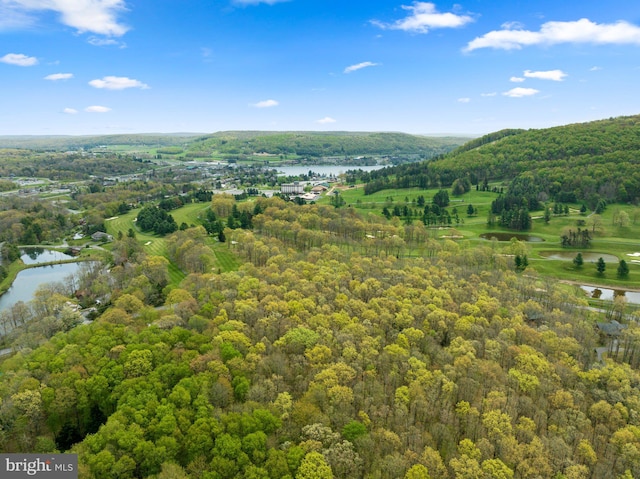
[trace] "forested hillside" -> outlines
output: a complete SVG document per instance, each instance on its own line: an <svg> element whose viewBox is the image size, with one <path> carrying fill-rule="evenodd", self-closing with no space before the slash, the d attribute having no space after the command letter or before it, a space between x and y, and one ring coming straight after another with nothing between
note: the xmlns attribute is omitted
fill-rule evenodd
<svg viewBox="0 0 640 479"><path fill-rule="evenodd" d="M181 145L194 139L198 135L193 133L183 134L130 134L87 136L0 136L0 148L13 148L37 150L54 150L59 151L81 149L90 149L102 146L122 145L140 147Z"/></svg>
<svg viewBox="0 0 640 479"><path fill-rule="evenodd" d="M213 135L200 138L189 146L188 156L219 154L242 154L267 153L275 155L293 155L314 157L331 156L381 155L417 155L423 158L429 158L449 151L465 142L466 138L443 137L445 138L420 136L401 133L301 132L220 132Z"/></svg>
<svg viewBox="0 0 640 479"><path fill-rule="evenodd" d="M141 160L128 155L121 155L111 152L106 152L95 156L91 156L79 153L47 152L39 152L27 149L0 149L0 177L28 177L47 178L51 180L87 180L93 175L102 177L137 173L149 166L151 160Z"/></svg>
<svg viewBox="0 0 640 479"><path fill-rule="evenodd" d="M33 322L19 341L23 349L0 366L0 444L3 451L79 452L81 478L263 478L386 478L628 478L640 476L640 390L638 325L632 322L620 338L620 354L601 361L593 350L599 341L591 311L552 282L515 272L508 251L490 245L469 249L449 240L436 240L424 226L389 222L376 215L360 216L350 208L287 203L278 198L260 199L253 219L254 231L226 229L228 250L246 262L236 273L192 272L178 288L168 288L162 258L148 257L132 237L116 241L117 265L84 288L111 293L111 304L93 324L79 326L39 346L39 340L55 323L58 312L50 299L37 304L45 320ZM176 252L187 252L206 241L204 229L197 227L175 232ZM165 304L153 308L159 294Z"/></svg>
<svg viewBox="0 0 640 479"><path fill-rule="evenodd" d="M388 187L403 187L420 186L424 187L451 186L456 179L468 177L474 185L485 181L504 180L509 181L523 174L528 176L531 183L550 198L560 201L585 201L594 208L599 200L623 202L633 201L640 196L640 116L631 116L538 130L506 130L473 140L462 147L441 158L430 162L401 166L364 175L359 179L372 182L371 190L376 191Z"/></svg>

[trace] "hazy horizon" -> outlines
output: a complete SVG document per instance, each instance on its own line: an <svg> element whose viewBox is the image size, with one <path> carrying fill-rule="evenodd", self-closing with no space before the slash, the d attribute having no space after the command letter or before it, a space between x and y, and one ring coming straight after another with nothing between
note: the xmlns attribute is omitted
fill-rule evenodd
<svg viewBox="0 0 640 479"><path fill-rule="evenodd" d="M344 3L333 0L228 0L184 3L168 0L134 3L128 0L92 0L83 4L14 0L0 5L0 74L2 78L0 135L46 135L95 136L117 134L240 131L332 131L397 132L433 136L477 136L506 128L542 128L640 113L640 98L634 95L640 63L640 6L623 0L554 2L547 0L518 4L504 0L488 3L476 0L461 3L390 1Z"/></svg>

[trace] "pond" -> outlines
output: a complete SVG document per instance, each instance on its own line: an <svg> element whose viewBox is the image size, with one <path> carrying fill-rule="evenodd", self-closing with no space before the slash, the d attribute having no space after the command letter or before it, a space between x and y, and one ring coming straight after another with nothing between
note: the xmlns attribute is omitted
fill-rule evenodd
<svg viewBox="0 0 640 479"><path fill-rule="evenodd" d="M611 254L592 252L582 252L583 262L596 263L601 256L606 263L618 263L619 261L617 256ZM577 251L541 251L540 255L546 259L557 260L565 260L572 261L578 253Z"/></svg>
<svg viewBox="0 0 640 479"><path fill-rule="evenodd" d="M27 265L55 262L73 259L72 256L57 251L40 248L24 248L20 259Z"/></svg>
<svg viewBox="0 0 640 479"><path fill-rule="evenodd" d="M0 298L0 312L11 307L20 301L25 302L31 301L35 292L39 286L47 283L64 281L69 276L76 273L79 269L82 263L65 263L61 264L35 267L23 270L18 274L11 287Z"/></svg>
<svg viewBox="0 0 640 479"><path fill-rule="evenodd" d="M620 290L586 285L580 285L580 287L590 298L606 300L612 300L619 296L623 296L626 297L628 303L640 304L640 292Z"/></svg>
<svg viewBox="0 0 640 479"><path fill-rule="evenodd" d="M520 233L500 232L492 232L480 234L480 237L487 240L490 240L495 237L499 241L509 242L513 237L520 241L531 242L542 242L546 241L543 238L527 234Z"/></svg>

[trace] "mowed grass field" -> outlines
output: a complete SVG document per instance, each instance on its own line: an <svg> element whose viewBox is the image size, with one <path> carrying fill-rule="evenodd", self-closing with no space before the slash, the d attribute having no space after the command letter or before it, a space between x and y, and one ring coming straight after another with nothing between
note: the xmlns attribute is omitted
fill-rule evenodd
<svg viewBox="0 0 640 479"><path fill-rule="evenodd" d="M119 232L126 236L130 228L136 233L136 240L140 243L147 254L165 257L169 262L168 271L171 284L177 285L187 276L168 256L166 238L156 235L142 232L136 225L134 220L140 210L136 209L129 212L127 214L105 220L107 232L117 238ZM191 203L172 211L171 214L178 225L185 223L189 226L197 226L201 224L199 217L209 208L209 203ZM209 245L213 250L216 261L216 269L221 272L236 270L240 263L224 244L220 244L210 237Z"/></svg>
<svg viewBox="0 0 640 479"><path fill-rule="evenodd" d="M632 205L610 204L596 222L599 222L592 237L591 247L586 249L561 247L561 236L571 229L576 232L579 222L585 222L581 229L593 229L591 211L584 215L579 212L581 204L569 204L569 215L553 216L548 224L544 222L542 210L530 212L533 220L532 230L523 233L538 237L544 241L524 243L530 266L542 275L579 283L605 285L625 289L640 289L640 264L632 261L640 261L640 257L629 256L640 251L640 208ZM457 208L460 223L450 225L457 235L463 236L458 242L467 244L472 247L489 243L480 236L491 232L506 233L519 233L498 226L488 227L487 220L492 201L498 197L498 193L477 191L473 187L470 192L458 197L449 194L450 202L448 209ZM372 213L382 216L382 211L385 206L390 210L396 206L423 210L416 204L419 196L424 196L426 204L430 204L438 189L394 189L384 190L365 196L362 186L354 187L340 187L340 193L347 204L365 214ZM576 268L572 260L578 252L614 255L619 260L624 259L629 267L629 275L625 280L617 277L617 262L608 263L604 276L598 275L594 263L585 262L582 268ZM622 227L614 225L614 217L618 211L624 211L629 219L629 225ZM443 237L449 235L447 228L435 227L434 237ZM478 210L474 217L467 216L467 208L470 203ZM547 259L548 254L563 253L568 259ZM499 242L498 247L504 250L508 249L508 242ZM329 197L322 197L320 203L329 203ZM489 186L500 188L502 184L493 184Z"/></svg>
<svg viewBox="0 0 640 479"><path fill-rule="evenodd" d="M440 189L422 189L416 188L383 190L370 195L365 195L362 186L350 188L341 188L340 193L347 204L365 213L370 212L382 215L382 211L385 206L393 208L394 205L423 209L417 206L418 197L423 195L426 204L431 204L434 196ZM465 219L465 223L478 224L476 223L486 224L486 219L492 202L498 195L497 193L476 191L473 187L470 192L458 197L449 195L450 201L449 210L455 207L460 217ZM474 217L467 217L466 213L470 203L479 211ZM329 197L323 197L322 202L329 202Z"/></svg>

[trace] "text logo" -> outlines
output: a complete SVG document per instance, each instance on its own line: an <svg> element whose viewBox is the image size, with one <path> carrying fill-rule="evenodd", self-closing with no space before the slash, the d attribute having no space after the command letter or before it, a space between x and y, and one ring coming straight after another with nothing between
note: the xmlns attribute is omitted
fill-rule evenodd
<svg viewBox="0 0 640 479"><path fill-rule="evenodd" d="M3 479L34 478L51 479L78 479L78 459L76 454L0 454L0 477Z"/></svg>

